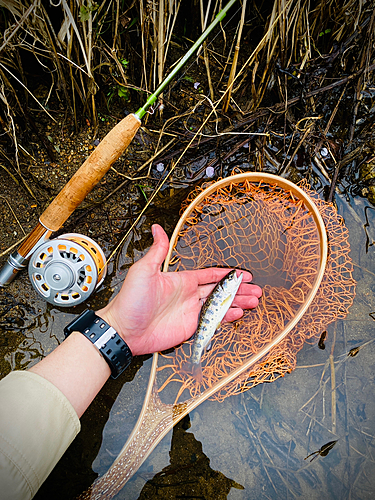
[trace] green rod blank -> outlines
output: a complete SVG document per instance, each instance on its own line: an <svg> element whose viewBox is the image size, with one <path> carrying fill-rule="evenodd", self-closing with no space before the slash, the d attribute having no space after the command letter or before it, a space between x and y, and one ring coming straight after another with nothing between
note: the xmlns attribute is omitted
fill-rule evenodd
<svg viewBox="0 0 375 500"><path fill-rule="evenodd" d="M228 11L237 0L230 0L226 6L218 13L214 20L206 29L181 60L175 67L171 72L163 81L152 95L148 98L146 103L134 114L141 120L147 111L156 101L159 96L174 78L175 76L181 69L186 63L191 56L195 53L204 41L211 32L223 19Z"/></svg>

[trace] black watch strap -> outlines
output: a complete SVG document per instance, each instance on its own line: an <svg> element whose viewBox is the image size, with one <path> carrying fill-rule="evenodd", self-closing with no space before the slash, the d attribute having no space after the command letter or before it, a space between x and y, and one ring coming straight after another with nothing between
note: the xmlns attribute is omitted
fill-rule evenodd
<svg viewBox="0 0 375 500"><path fill-rule="evenodd" d="M65 337L67 337L74 331L80 332L90 340L98 349L110 367L111 371L111 377L115 379L128 367L132 360L132 354L130 349L124 341L112 327L101 318L97 316L92 310L86 310L79 316L64 328Z"/></svg>

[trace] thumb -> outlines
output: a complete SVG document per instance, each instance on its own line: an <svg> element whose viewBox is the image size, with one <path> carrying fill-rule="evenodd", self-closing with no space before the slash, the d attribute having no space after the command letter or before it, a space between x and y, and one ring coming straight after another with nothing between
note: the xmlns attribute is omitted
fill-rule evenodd
<svg viewBox="0 0 375 500"><path fill-rule="evenodd" d="M155 271L159 270L161 265L165 259L167 255L169 247L169 240L167 235L162 227L155 223L152 227L152 231L154 242L147 253L142 259L148 263L147 264L155 266Z"/></svg>

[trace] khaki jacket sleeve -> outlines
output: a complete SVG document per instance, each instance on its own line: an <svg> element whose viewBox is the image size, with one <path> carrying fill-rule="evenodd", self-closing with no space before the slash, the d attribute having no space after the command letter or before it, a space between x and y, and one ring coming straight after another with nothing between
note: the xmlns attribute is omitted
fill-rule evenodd
<svg viewBox="0 0 375 500"><path fill-rule="evenodd" d="M80 430L80 422L74 409L66 397L52 384L39 375L25 371L14 371L0 381L0 498L8 500L25 500L33 497Z"/></svg>

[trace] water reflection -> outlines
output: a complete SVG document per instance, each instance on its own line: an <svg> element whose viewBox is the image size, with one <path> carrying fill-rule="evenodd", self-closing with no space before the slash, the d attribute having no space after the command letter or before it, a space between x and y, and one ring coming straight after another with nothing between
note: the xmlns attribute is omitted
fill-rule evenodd
<svg viewBox="0 0 375 500"><path fill-rule="evenodd" d="M0 291L1 297L0 304L0 323L3 356L1 358L1 373L4 375L15 369L26 369L56 347L63 338L55 336L59 329L54 329L54 324L59 325L61 318L59 311L49 309L48 305L37 297L33 296L35 292L29 290L34 300L30 301L28 293L30 284L26 282L25 286L17 286L15 294L3 289Z"/></svg>
<svg viewBox="0 0 375 500"><path fill-rule="evenodd" d="M147 481L140 494L139 500L154 498L165 500L173 498L208 498L225 499L232 487L243 491L244 487L210 466L210 460L203 451L201 442L197 440L191 432L185 432L191 427L189 414L173 428L170 454L170 464L164 468Z"/></svg>

